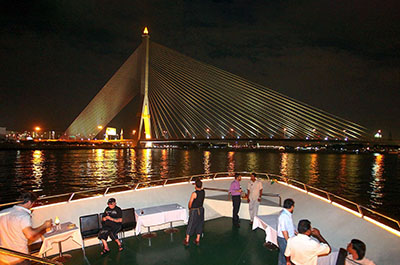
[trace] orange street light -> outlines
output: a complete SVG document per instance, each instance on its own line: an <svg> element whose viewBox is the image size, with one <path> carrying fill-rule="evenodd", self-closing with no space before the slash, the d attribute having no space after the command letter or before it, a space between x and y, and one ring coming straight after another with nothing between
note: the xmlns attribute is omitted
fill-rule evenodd
<svg viewBox="0 0 400 265"><path fill-rule="evenodd" d="M35 132L36 130L37 132L41 130L42 129L38 126L36 126L35 128Z"/></svg>
<svg viewBox="0 0 400 265"><path fill-rule="evenodd" d="M136 130L133 130L132 133L134 136L136 134Z"/></svg>
<svg viewBox="0 0 400 265"><path fill-rule="evenodd" d="M103 130L103 126L100 125L96 127L101 130L102 128Z"/></svg>

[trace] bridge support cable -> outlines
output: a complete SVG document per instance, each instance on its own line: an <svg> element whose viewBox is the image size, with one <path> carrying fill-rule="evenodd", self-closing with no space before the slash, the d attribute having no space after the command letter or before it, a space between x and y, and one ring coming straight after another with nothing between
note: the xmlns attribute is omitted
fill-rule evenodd
<svg viewBox="0 0 400 265"><path fill-rule="evenodd" d="M151 104L158 117L168 115L168 118L179 120L179 123L171 123L162 125L158 123L159 128L155 129L159 132L168 131L170 138L185 138L192 135L198 138L234 138L238 137L245 138L298 138L321 139L327 137L331 139L361 139L367 137L366 128L290 98L265 87L248 81L235 75L206 64L197 61L153 42L151 44L152 56L150 60L150 72L154 72L150 81L151 88L149 93L159 93L158 97L151 97L157 101ZM168 105L164 110L169 110L163 114L162 108L155 105ZM171 109L176 108L178 113Z"/></svg>

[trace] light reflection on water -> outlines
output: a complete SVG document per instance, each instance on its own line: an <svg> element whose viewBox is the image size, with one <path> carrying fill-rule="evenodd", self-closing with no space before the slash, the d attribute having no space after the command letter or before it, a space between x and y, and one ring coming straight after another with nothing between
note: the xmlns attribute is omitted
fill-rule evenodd
<svg viewBox="0 0 400 265"><path fill-rule="evenodd" d="M204 172L205 174L209 174L210 172L210 160L211 152L209 151L204 151L204 163L203 161L204 167Z"/></svg>
<svg viewBox="0 0 400 265"><path fill-rule="evenodd" d="M305 183L324 189L382 212L387 212L392 216L400 216L400 161L399 157L394 155L319 154L297 153L286 153L255 151L201 150L177 150L143 149L139 150L129 149L125 150L120 149L94 150L46 150L24 151L0 151L0 196L1 202L13 201L24 190L36 191L40 194L50 195L128 183L134 181L140 181L222 171L253 171L279 174L297 179Z"/></svg>
<svg viewBox="0 0 400 265"><path fill-rule="evenodd" d="M235 152L231 151L229 151L227 155L228 159L228 172L235 172Z"/></svg>
<svg viewBox="0 0 400 265"><path fill-rule="evenodd" d="M381 154L375 154L375 161L372 168L372 180L370 183L371 189L372 187L371 196L371 203L374 208L376 208L380 205L382 205L382 199L384 196L383 190L385 185L385 179L383 174L384 168L384 156Z"/></svg>
<svg viewBox="0 0 400 265"><path fill-rule="evenodd" d="M33 152L32 165L32 175L33 173L34 182L36 185L36 189L32 190L35 191L41 191L40 186L41 188L42 183L43 167L43 152L40 150L36 150Z"/></svg>
<svg viewBox="0 0 400 265"><path fill-rule="evenodd" d="M312 186L318 182L319 178L318 160L318 158L317 154L311 154L310 159L310 166L309 175L310 175L309 180L307 184L311 185Z"/></svg>

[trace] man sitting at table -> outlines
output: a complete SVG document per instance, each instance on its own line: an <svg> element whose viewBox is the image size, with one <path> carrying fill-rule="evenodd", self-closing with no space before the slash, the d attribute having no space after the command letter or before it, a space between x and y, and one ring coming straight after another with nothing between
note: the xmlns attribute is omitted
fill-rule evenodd
<svg viewBox="0 0 400 265"><path fill-rule="evenodd" d="M365 257L366 250L366 246L365 243L360 240L356 239L352 239L350 243L347 246L347 250L348 254L345 261L345 265L354 265L358 264L365 265L375 265L375 263Z"/></svg>
<svg viewBox="0 0 400 265"><path fill-rule="evenodd" d="M25 254L29 254L28 246L28 242L35 242L46 230L52 226L52 220L50 219L46 221L40 226L36 228L32 227L31 209L37 197L32 193L23 193L19 199L22 202L12 207L6 209L0 212L0 246L9 249L20 252ZM6 255L0 255L0 264L16 264L20 265L25 264L30 264L29 260L26 260Z"/></svg>
<svg viewBox="0 0 400 265"><path fill-rule="evenodd" d="M118 238L117 233L121 230L122 218L122 211L120 207L116 206L116 202L115 198L110 198L108 201L108 206L105 210L102 216L102 228L99 233L98 238L102 241L103 245L103 249L101 255L107 254L110 250L108 246L107 242L108 236L117 243L119 251L123 250L122 244Z"/></svg>
<svg viewBox="0 0 400 265"><path fill-rule="evenodd" d="M196 240L193 242L198 246L200 242L200 236L203 232L204 218L204 211L203 204L205 196L205 192L202 188L202 182L198 179L195 183L195 191L191 195L188 206L189 208L189 219L186 233L186 237L183 243L185 246L189 246L189 239L191 235L196 234Z"/></svg>
<svg viewBox="0 0 400 265"><path fill-rule="evenodd" d="M331 250L329 245L325 239L322 236L317 228L312 228L310 220L300 220L298 226L298 234L295 236L288 239L287 246L285 252L286 259L287 261L287 265L291 265L292 263L298 265L317 265L317 260L318 256L329 254ZM310 235L317 239L320 243L310 238Z"/></svg>

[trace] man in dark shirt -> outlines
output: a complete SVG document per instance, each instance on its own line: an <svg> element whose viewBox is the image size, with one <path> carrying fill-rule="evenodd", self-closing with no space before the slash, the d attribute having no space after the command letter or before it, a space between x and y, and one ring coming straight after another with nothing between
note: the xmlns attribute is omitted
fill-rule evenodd
<svg viewBox="0 0 400 265"><path fill-rule="evenodd" d="M103 245L103 249L101 255L107 254L110 250L108 246L107 242L108 236L118 244L119 251L123 250L122 244L118 238L117 233L121 230L122 218L122 211L120 207L116 206L116 201L113 197L108 200L108 206L105 210L102 216L102 228L99 233L98 238L102 241Z"/></svg>

